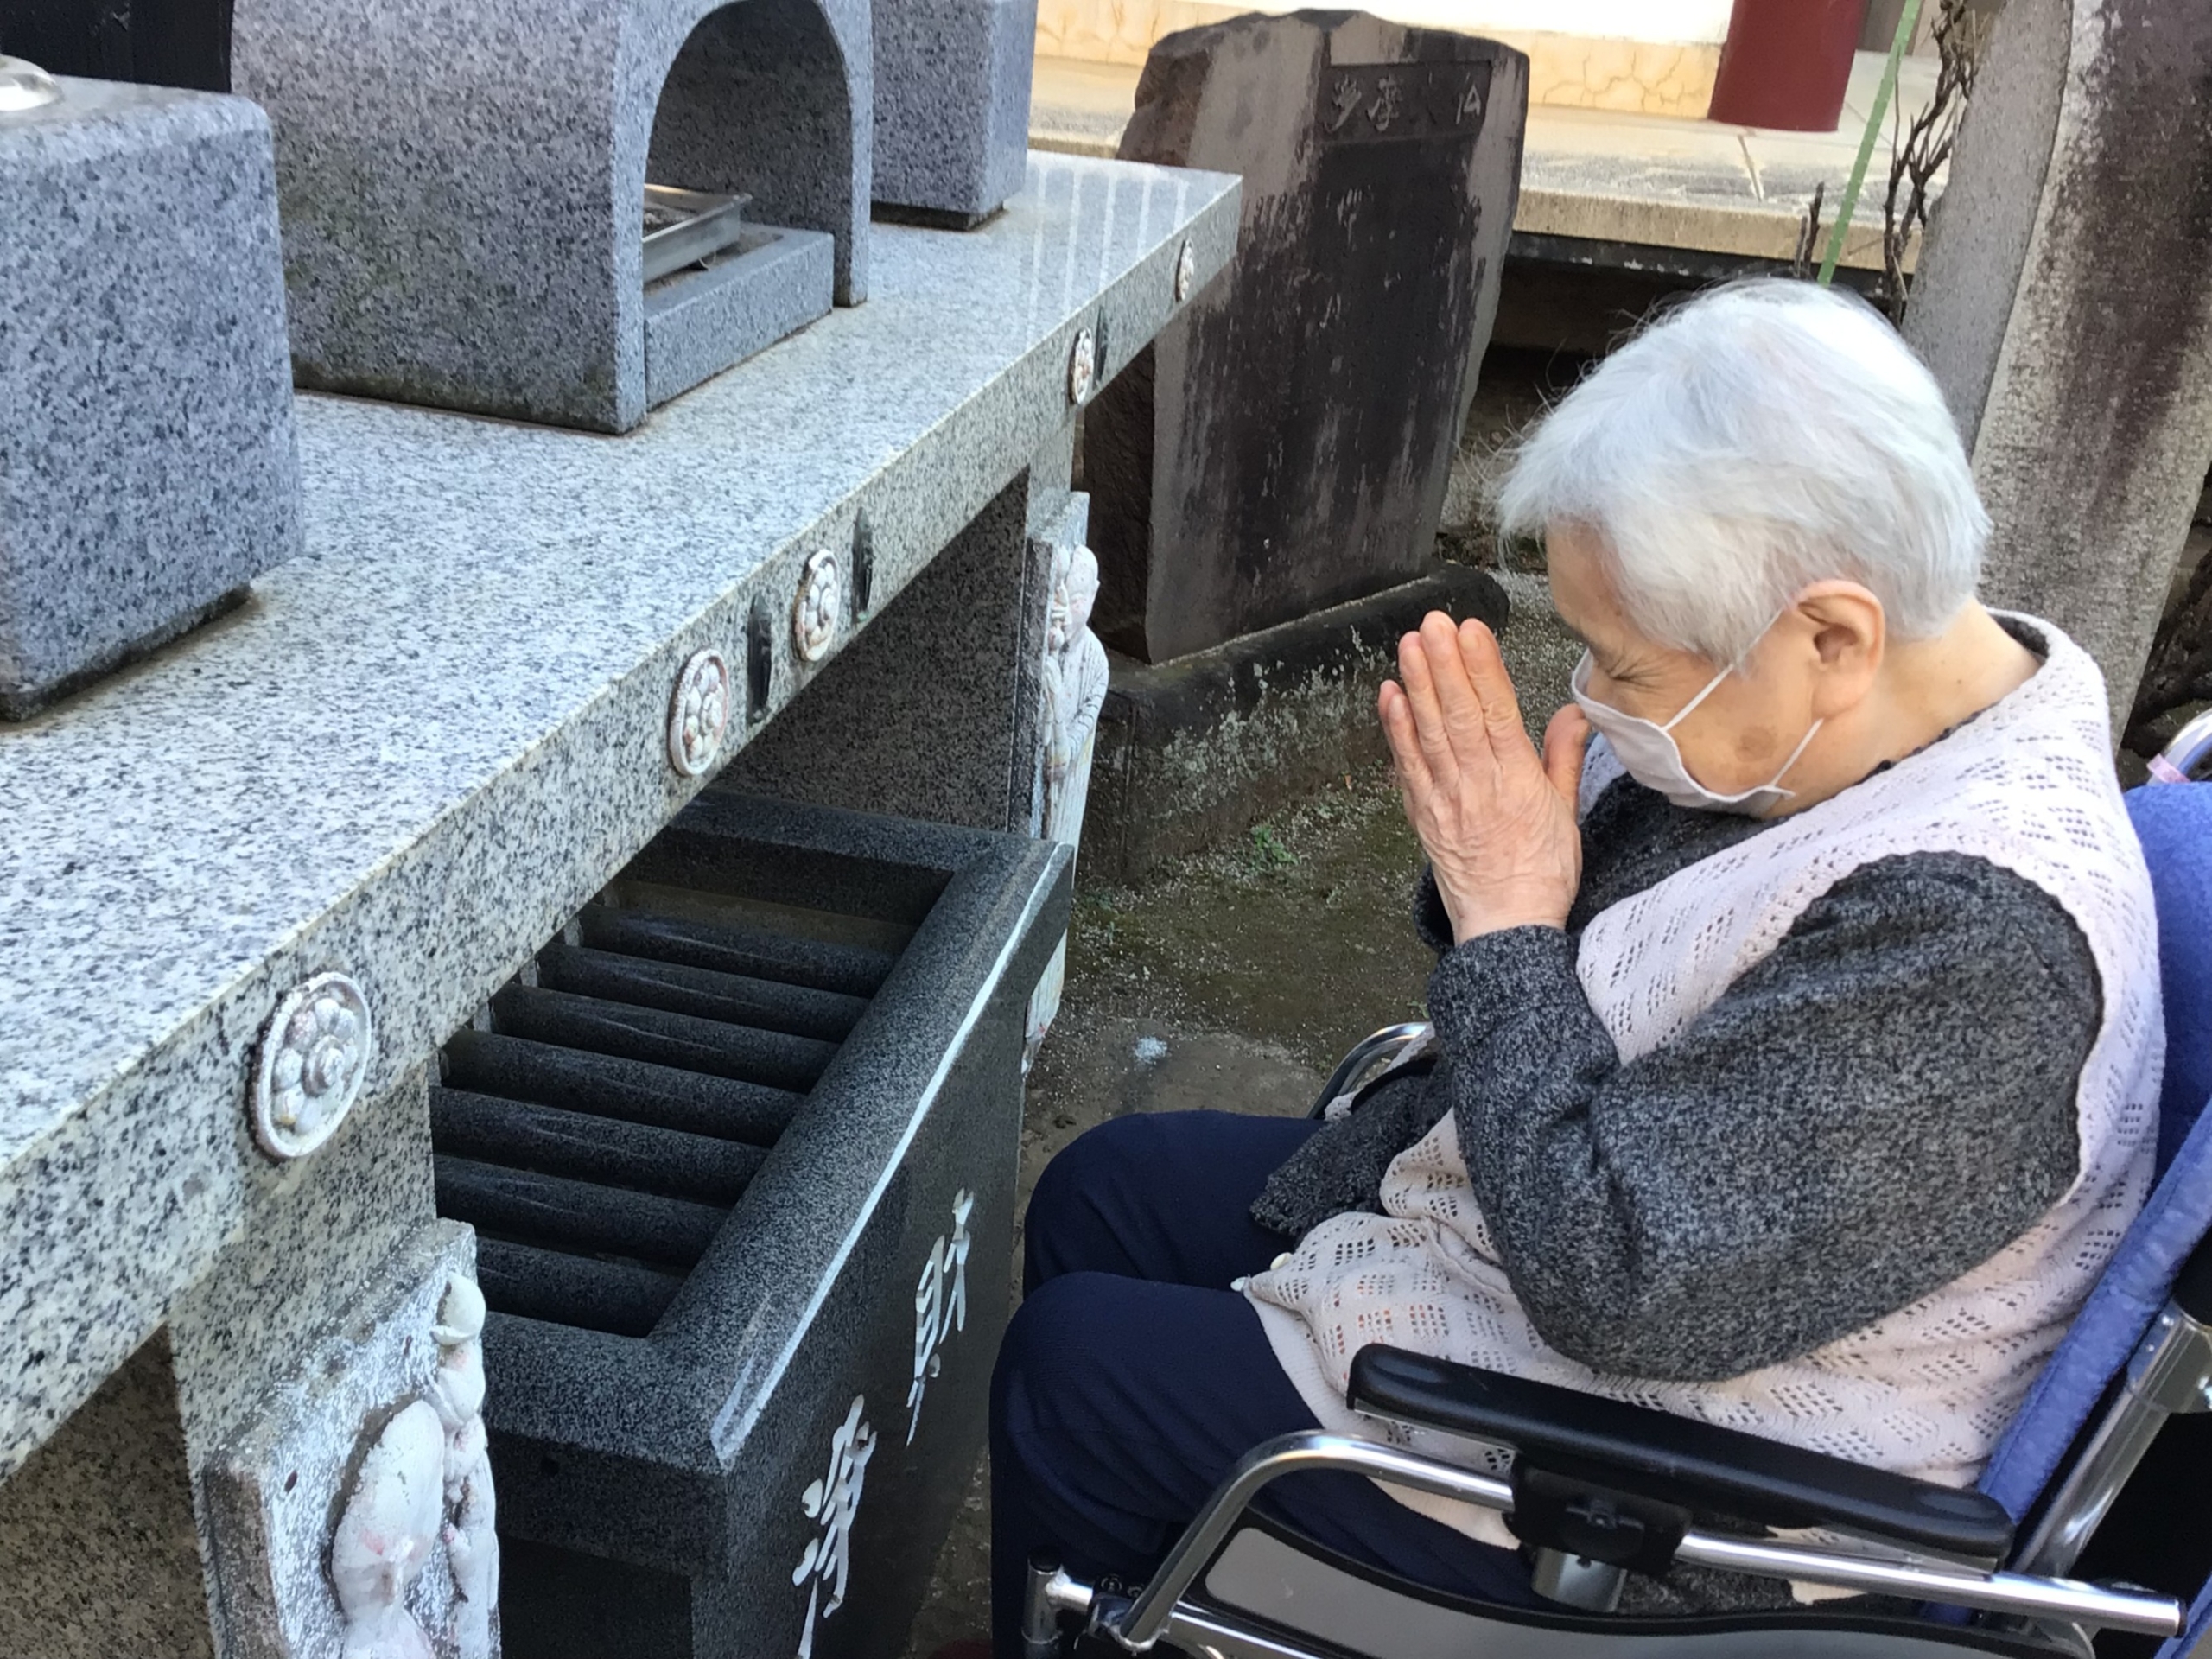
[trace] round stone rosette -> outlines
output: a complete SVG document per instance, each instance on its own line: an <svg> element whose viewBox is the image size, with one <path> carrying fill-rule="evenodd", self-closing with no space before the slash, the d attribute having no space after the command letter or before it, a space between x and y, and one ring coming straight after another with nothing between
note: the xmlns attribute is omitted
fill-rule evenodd
<svg viewBox="0 0 2212 1659"><path fill-rule="evenodd" d="M334 1134L358 1098L373 1054L373 1023L361 986L343 973L330 972L315 976L294 989L282 1001L264 1033L256 1062L251 1094L252 1128L257 1142L270 1157L287 1161L313 1153Z"/></svg>
<svg viewBox="0 0 2212 1659"><path fill-rule="evenodd" d="M676 770L687 778L703 774L719 754L733 704L731 678L727 661L718 651L702 650L690 657L681 673L671 698L667 740L668 758Z"/></svg>
<svg viewBox="0 0 2212 1659"><path fill-rule="evenodd" d="M1096 339L1091 329L1084 328L1077 332L1071 351L1069 366L1067 391L1070 403L1079 405L1088 401L1096 385L1097 359Z"/></svg>
<svg viewBox="0 0 2212 1659"><path fill-rule="evenodd" d="M810 555L802 570L793 609L793 646L803 661L812 662L822 659L836 639L842 614L845 583L842 565L835 551L819 549Z"/></svg>

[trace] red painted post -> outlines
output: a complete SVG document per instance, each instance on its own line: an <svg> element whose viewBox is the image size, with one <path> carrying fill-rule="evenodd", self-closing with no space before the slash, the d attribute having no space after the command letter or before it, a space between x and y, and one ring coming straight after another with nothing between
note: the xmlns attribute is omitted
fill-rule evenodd
<svg viewBox="0 0 2212 1659"><path fill-rule="evenodd" d="M1719 65L1708 118L1730 124L1804 130L1831 131L1837 127L1868 0L1736 0Z"/></svg>

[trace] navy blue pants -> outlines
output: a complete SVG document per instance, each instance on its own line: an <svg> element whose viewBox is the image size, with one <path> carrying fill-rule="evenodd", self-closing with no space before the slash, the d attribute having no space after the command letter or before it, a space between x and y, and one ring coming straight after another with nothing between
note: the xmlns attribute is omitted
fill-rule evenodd
<svg viewBox="0 0 2212 1659"><path fill-rule="evenodd" d="M1049 1553L1078 1573L1141 1582L1234 1463L1260 1441L1319 1426L1278 1363L1251 1305L1229 1282L1266 1268L1289 1243L1251 1222L1247 1211L1268 1176L1316 1127L1311 1121L1200 1112L1121 1117L1089 1132L1055 1159L1039 1180L1027 1215L1025 1299L1009 1326L995 1372L991 1421L994 1633L998 1659L1017 1659L1026 1560ZM1484 1545L1402 1506L1361 1476L1319 1472L1288 1478L1270 1488L1262 1505L1325 1546L1438 1588L1521 1606L1535 1601L1518 1555Z"/></svg>

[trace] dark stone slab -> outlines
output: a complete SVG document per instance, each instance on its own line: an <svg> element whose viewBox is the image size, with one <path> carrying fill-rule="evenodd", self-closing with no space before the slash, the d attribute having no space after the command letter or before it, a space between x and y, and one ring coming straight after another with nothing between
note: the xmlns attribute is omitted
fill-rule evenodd
<svg viewBox="0 0 2212 1659"><path fill-rule="evenodd" d="M511 1035L468 1030L455 1033L441 1054L442 1072L448 1084L478 1092L549 1104L585 1114L764 1144L773 1141L791 1121L802 1097L791 1091L677 1070L670 1066L527 1041Z"/></svg>
<svg viewBox="0 0 2212 1659"><path fill-rule="evenodd" d="M1027 531L1030 476L1017 476L741 753L726 775L730 782L766 795L1001 831L1026 827L1037 747L1037 694L1023 687L1043 639L1050 568Z"/></svg>
<svg viewBox="0 0 2212 1659"><path fill-rule="evenodd" d="M832 1042L842 1039L866 1009L865 998L757 978L563 944L549 948L537 959L540 987Z"/></svg>
<svg viewBox="0 0 2212 1659"><path fill-rule="evenodd" d="M803 1090L814 1084L835 1052L835 1045L804 1037L559 991L515 984L497 994L493 1007L499 1032L563 1047L583 1049L779 1089Z"/></svg>
<svg viewBox="0 0 2212 1659"><path fill-rule="evenodd" d="M578 924L584 944L634 958L651 958L738 977L774 982L785 994L804 987L855 1001L874 995L896 961L893 953L863 947L779 935L759 929L712 924L595 906L580 915Z"/></svg>
<svg viewBox="0 0 2212 1659"><path fill-rule="evenodd" d="M620 905L648 893L674 907L760 909L773 925L641 926L634 912L594 906L580 930L593 944L551 947L535 972L493 1000L493 1032L464 1032L450 1046L435 1110L440 1205L483 1228L486 1369L499 1380L486 1410L501 1504L506 1650L512 1659L896 1654L984 1436L990 1367L1008 1309L1024 1021L1029 992L1067 920L1067 850L1023 837L768 800L717 787L697 798L609 891ZM763 1039L831 1046L723 1019L624 1001L631 987L666 1000L658 953L634 982L599 963L594 995L549 988L582 957L721 944L771 977L777 962L821 969L820 934L854 918L906 931L892 966L849 958L875 982L867 1004L763 1155L740 1145L728 1113L680 1109L685 1082L709 1096L742 1084L716 1071L734 1052L754 1071ZM613 1114L577 1063L620 1066L613 1081L640 1092ZM685 999L722 995L724 975L705 972L674 988ZM612 1056L562 1046L580 1040L635 1049ZM763 935L787 923L794 949L771 948Z"/></svg>
<svg viewBox="0 0 2212 1659"><path fill-rule="evenodd" d="M490 1306L505 1313L632 1338L647 1337L681 1287L683 1276L631 1262L576 1255L512 1241L479 1237L479 1281Z"/></svg>
<svg viewBox="0 0 2212 1659"><path fill-rule="evenodd" d="M581 1180L441 1154L434 1160L436 1195L440 1216L468 1223L485 1232L580 1252L603 1252L642 1262L690 1268L704 1252L727 1211L720 1208L652 1194L598 1180Z"/></svg>
<svg viewBox="0 0 2212 1659"><path fill-rule="evenodd" d="M1162 859L1234 840L1269 814L1387 753L1375 709L1379 684L1394 669L1395 640L1433 609L1503 627L1507 615L1506 595L1486 574L1464 566L1438 565L1421 580L1157 666L1112 657L1109 688L1100 715L1082 851L1090 880L1133 881Z"/></svg>
<svg viewBox="0 0 2212 1659"><path fill-rule="evenodd" d="M739 1199L766 1154L760 1146L443 1088L433 1088L429 1101L433 1135L441 1152L474 1159L501 1159L524 1169L612 1181L642 1190L726 1207Z"/></svg>
<svg viewBox="0 0 2212 1659"><path fill-rule="evenodd" d="M2132 702L2212 454L2212 11L2196 0L2012 0L1996 19L1911 288L1904 332L1933 371L1971 451L1976 486L1994 524L1979 592L1986 602L2028 611L2054 621L2099 661L2120 726Z"/></svg>
<svg viewBox="0 0 2212 1659"><path fill-rule="evenodd" d="M232 0L14 0L0 11L0 53L35 62L54 74L219 92L230 91L229 60Z"/></svg>
<svg viewBox="0 0 2212 1659"><path fill-rule="evenodd" d="M1085 416L1084 469L1103 584L1092 626L1109 647L1155 664L1419 577L1429 559L1453 450L1491 322L1517 189L1527 93L1527 59L1509 48L1448 32L1402 28L1360 13L1306 12L1283 17L1252 16L1168 36L1153 49L1120 149L1123 158L1238 172L1245 178L1236 263L1101 392Z"/></svg>

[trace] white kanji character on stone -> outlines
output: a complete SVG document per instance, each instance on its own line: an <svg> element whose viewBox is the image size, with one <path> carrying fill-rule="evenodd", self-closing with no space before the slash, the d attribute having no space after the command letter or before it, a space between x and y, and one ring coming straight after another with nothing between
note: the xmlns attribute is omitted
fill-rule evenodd
<svg viewBox="0 0 2212 1659"><path fill-rule="evenodd" d="M865 1396L855 1396L842 1426L833 1434L828 1473L807 1487L801 1499L804 1513L822 1529L818 1535L808 1544L792 1575L793 1585L810 1583L810 1599L798 1659L810 1659L817 1623L836 1613L845 1599L850 1565L850 1534L864 1487L866 1468L878 1444L875 1431L864 1421ZM830 1586L826 1601L822 1595L824 1585Z"/></svg>

